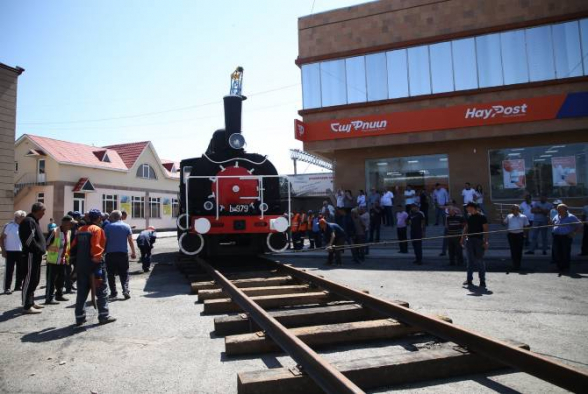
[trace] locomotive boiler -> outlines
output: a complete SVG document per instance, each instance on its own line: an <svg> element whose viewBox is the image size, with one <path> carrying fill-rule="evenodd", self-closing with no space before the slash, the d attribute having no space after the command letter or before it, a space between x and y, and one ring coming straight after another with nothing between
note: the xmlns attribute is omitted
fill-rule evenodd
<svg viewBox="0 0 588 394"><path fill-rule="evenodd" d="M241 94L243 70L240 66L231 75L231 93L223 98L224 108L225 128L214 132L206 151L201 157L181 160L180 191L179 195L180 213L177 220L179 250L186 255L236 255L283 251L287 246L286 232L289 226L290 211L290 185L286 178L279 175L267 156L246 152L241 127L242 104L246 97Z"/></svg>

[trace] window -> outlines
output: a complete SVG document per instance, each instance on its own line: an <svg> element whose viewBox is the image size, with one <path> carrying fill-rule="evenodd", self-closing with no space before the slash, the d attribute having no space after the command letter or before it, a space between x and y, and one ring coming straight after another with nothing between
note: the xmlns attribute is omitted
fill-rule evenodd
<svg viewBox="0 0 588 394"><path fill-rule="evenodd" d="M174 218L179 216L179 203L178 199L174 198L172 198L172 217L174 217Z"/></svg>
<svg viewBox="0 0 588 394"><path fill-rule="evenodd" d="M502 85L503 82L500 47L500 34L490 34L485 36L476 37L477 62L479 79L479 87L482 88Z"/></svg>
<svg viewBox="0 0 588 394"><path fill-rule="evenodd" d="M471 38L452 41L452 51L454 72L455 90L465 90L478 88L478 82L476 58L476 54L475 39Z"/></svg>
<svg viewBox="0 0 588 394"><path fill-rule="evenodd" d="M145 216L145 198L143 197L132 196L132 217L135 218L144 218Z"/></svg>
<svg viewBox="0 0 588 394"><path fill-rule="evenodd" d="M321 106L320 67L320 63L312 63L314 64L303 65L301 69L302 71L303 106L303 108L317 108Z"/></svg>
<svg viewBox="0 0 588 394"><path fill-rule="evenodd" d="M388 84L388 92L389 98L394 99L392 98L408 97L409 93L408 78L407 53L406 49L398 50L387 52L386 56L387 58L387 70L388 76L387 80Z"/></svg>
<svg viewBox="0 0 588 394"><path fill-rule="evenodd" d="M161 218L161 198L157 197L149 197L150 218Z"/></svg>
<svg viewBox="0 0 588 394"><path fill-rule="evenodd" d="M83 214L85 211L85 194L83 193L74 193L73 196L73 211L75 211L79 212Z"/></svg>
<svg viewBox="0 0 588 394"><path fill-rule="evenodd" d="M103 212L110 213L113 211L118 209L118 195L111 195L103 194L102 197L102 208Z"/></svg>
<svg viewBox="0 0 588 394"><path fill-rule="evenodd" d="M322 103L323 106L332 106L346 104L346 87L345 64L344 60L335 60L331 61L320 62L320 72Z"/></svg>
<svg viewBox="0 0 588 394"><path fill-rule="evenodd" d="M537 196L545 194L550 198L584 198L588 196L588 167L587 163L588 149L588 144L561 144L563 145L543 146L493 150L489 150L489 160L492 198L496 200L506 199L522 200L522 196L527 193Z"/></svg>
<svg viewBox="0 0 588 394"><path fill-rule="evenodd" d="M431 68L432 92L435 93L449 92L454 90L453 75L453 67L451 43L448 42L432 45L430 46Z"/></svg>
<svg viewBox="0 0 588 394"><path fill-rule="evenodd" d="M422 46L418 47L410 48L408 50L409 86L411 96L430 94L431 92L429 69L429 57L428 46Z"/></svg>
<svg viewBox="0 0 588 394"><path fill-rule="evenodd" d="M552 26L552 31L555 54L555 71L557 79L581 76L583 72L580 45L580 36L578 23L574 21L566 23L558 24Z"/></svg>
<svg viewBox="0 0 588 394"><path fill-rule="evenodd" d="M148 164L141 164L138 169L136 176L139 178L150 179L154 179L156 181L157 177L153 168Z"/></svg>
<svg viewBox="0 0 588 394"><path fill-rule="evenodd" d="M518 31L506 32L500 34L502 61L505 85L528 82L529 79L525 43L525 34L524 30L516 30Z"/></svg>
<svg viewBox="0 0 588 394"><path fill-rule="evenodd" d="M489 34L426 45L302 65L303 107L306 109L423 95L557 79L588 75L588 18L568 22Z"/></svg>
<svg viewBox="0 0 588 394"><path fill-rule="evenodd" d="M18 161L15 161L15 172L18 172L19 168L18 163Z"/></svg>
<svg viewBox="0 0 588 394"><path fill-rule="evenodd" d="M449 176L448 159L447 155L426 155L428 156L405 157L401 157L377 159L366 160L365 170L366 172L366 191L374 187L378 190L394 188L395 203L404 203L403 196L407 186L411 186L415 191L425 190L429 191L433 189L435 184L439 183L449 191Z"/></svg>
<svg viewBox="0 0 588 394"><path fill-rule="evenodd" d="M555 78L555 71L553 55L553 49L551 33L551 26L543 26L534 28L526 29L527 55L528 59L530 79L530 82L547 80Z"/></svg>
<svg viewBox="0 0 588 394"><path fill-rule="evenodd" d="M365 102L367 100L366 91L366 81L365 58L362 56L345 59L346 67L347 101L349 103Z"/></svg>
<svg viewBox="0 0 588 394"><path fill-rule="evenodd" d="M40 192L38 193L37 194L37 202L44 203L45 203L45 194L44 192Z"/></svg>
<svg viewBox="0 0 588 394"><path fill-rule="evenodd" d="M368 55L364 58L366 62L367 88L368 101L373 101L388 99L387 82L387 76L386 53L377 53L375 54Z"/></svg>

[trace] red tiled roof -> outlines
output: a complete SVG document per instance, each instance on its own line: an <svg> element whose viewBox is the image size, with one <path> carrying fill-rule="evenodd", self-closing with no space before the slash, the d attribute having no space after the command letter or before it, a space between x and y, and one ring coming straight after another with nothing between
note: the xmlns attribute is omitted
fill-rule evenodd
<svg viewBox="0 0 588 394"><path fill-rule="evenodd" d="M106 146L104 148L113 150L117 151L127 168L131 168L145 148L149 143L149 141L145 141L141 142L129 143Z"/></svg>
<svg viewBox="0 0 588 394"><path fill-rule="evenodd" d="M82 144L64 141L27 134L26 136L34 143L38 145L45 152L60 162L119 170L127 170L126 164L116 150L106 148L106 151L111 162L103 162L96 156L94 152L99 151L104 151L105 148L98 147Z"/></svg>

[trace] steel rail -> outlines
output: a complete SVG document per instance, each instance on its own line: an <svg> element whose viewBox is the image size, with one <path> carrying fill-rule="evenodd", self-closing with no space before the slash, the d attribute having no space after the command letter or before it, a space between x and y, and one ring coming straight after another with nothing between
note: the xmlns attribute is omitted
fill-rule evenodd
<svg viewBox="0 0 588 394"><path fill-rule="evenodd" d="M564 364L549 359L499 340L493 339L440 320L432 318L407 308L323 278L285 264L274 262L277 268L299 279L303 279L344 298L350 299L383 314L409 325L415 326L428 333L458 344L472 351L506 365L527 373L558 386L573 392L585 392L588 388L588 373Z"/></svg>
<svg viewBox="0 0 588 394"><path fill-rule="evenodd" d="M246 295L221 273L202 259L197 258L198 263L230 296L233 302L237 303L272 339L278 345L295 360L310 377L326 392L330 394L366 394L362 390L297 337L293 335L280 323Z"/></svg>

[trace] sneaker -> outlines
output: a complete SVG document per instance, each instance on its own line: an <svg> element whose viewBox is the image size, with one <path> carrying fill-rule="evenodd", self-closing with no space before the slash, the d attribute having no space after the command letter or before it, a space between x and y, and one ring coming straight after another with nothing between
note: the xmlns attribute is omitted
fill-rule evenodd
<svg viewBox="0 0 588 394"><path fill-rule="evenodd" d="M4 291L4 294L8 295L12 294L12 290L8 289Z"/></svg>
<svg viewBox="0 0 588 394"><path fill-rule="evenodd" d="M127 300L131 298L131 297L129 293L123 293L123 295L126 301Z"/></svg>
<svg viewBox="0 0 588 394"><path fill-rule="evenodd" d="M57 305L60 303L55 300L48 300L43 304L48 305Z"/></svg>
<svg viewBox="0 0 588 394"><path fill-rule="evenodd" d="M103 325L115 322L116 320L117 319L111 316L109 316L105 318L99 320L99 324L102 325Z"/></svg>
<svg viewBox="0 0 588 394"><path fill-rule="evenodd" d="M479 287L482 288L486 288L486 282L484 281L480 281L480 283Z"/></svg>
<svg viewBox="0 0 588 394"><path fill-rule="evenodd" d="M31 307L30 309L25 309L23 310L23 314L38 314L43 312L41 311Z"/></svg>
<svg viewBox="0 0 588 394"><path fill-rule="evenodd" d="M75 325L79 327L80 326L87 322L87 320L88 319L84 318L81 320L77 320L75 324Z"/></svg>
<svg viewBox="0 0 588 394"><path fill-rule="evenodd" d="M45 308L41 305L37 304L33 304L32 307L32 308L37 309L42 309Z"/></svg>
<svg viewBox="0 0 588 394"><path fill-rule="evenodd" d="M524 255L534 255L534 251L528 251L524 253L526 254Z"/></svg>
<svg viewBox="0 0 588 394"><path fill-rule="evenodd" d="M110 295L109 295L108 299L111 300L116 300L117 298L117 294L112 294Z"/></svg>
<svg viewBox="0 0 588 394"><path fill-rule="evenodd" d="M69 299L62 296L56 296L55 300L57 301L64 302L68 301Z"/></svg>
<svg viewBox="0 0 588 394"><path fill-rule="evenodd" d="M461 284L464 286L473 286L473 282L471 281L465 281Z"/></svg>

